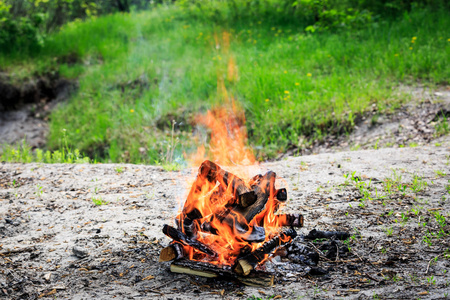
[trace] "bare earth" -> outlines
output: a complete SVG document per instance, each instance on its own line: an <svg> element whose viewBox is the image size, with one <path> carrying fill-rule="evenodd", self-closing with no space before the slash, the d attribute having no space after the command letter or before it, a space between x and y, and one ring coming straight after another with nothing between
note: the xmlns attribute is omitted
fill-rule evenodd
<svg viewBox="0 0 450 300"><path fill-rule="evenodd" d="M228 299L277 296L284 299L314 298L374 299L444 299L450 292L450 252L449 225L438 225L436 211L449 221L450 137L438 139L439 144L410 148L391 148L323 154L289 158L261 165L258 172L276 171L279 185L288 188L289 201L283 211L287 213L303 213L306 226L298 231L306 235L311 229L348 231L353 236L349 241L350 252L344 257L328 260L322 257L319 266L328 271L328 275L314 276L285 271L287 261L278 258L275 267L283 276L278 276L274 288L241 287L238 283L169 273L169 263L158 263L159 251L170 241L160 232L164 223L171 224L186 194L192 170L177 172L167 172L158 167L139 165L80 165L0 164L0 299L64 298L69 299L192 299ZM343 176L355 172L354 176L371 185L372 200L361 202L363 198L354 181ZM404 191L382 192L388 177L404 184ZM427 184L423 191L412 191L413 174L420 175ZM430 245L422 240L427 231L437 233L441 230L447 234L430 237ZM95 206L93 200L105 203ZM375 187L379 195L375 197Z"/></svg>

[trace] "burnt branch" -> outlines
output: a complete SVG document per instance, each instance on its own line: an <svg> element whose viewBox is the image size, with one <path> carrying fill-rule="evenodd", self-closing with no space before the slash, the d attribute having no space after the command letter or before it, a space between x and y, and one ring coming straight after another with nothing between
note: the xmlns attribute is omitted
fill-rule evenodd
<svg viewBox="0 0 450 300"><path fill-rule="evenodd" d="M350 236L351 235L347 232L335 231L322 231L314 229L312 229L305 238L310 240L326 238L324 239L330 239L345 240L349 238Z"/></svg>
<svg viewBox="0 0 450 300"><path fill-rule="evenodd" d="M257 265L263 261L267 257L265 256L269 254L279 246L283 245L290 242L294 238L297 236L297 232L292 228L289 229L279 234L279 235L266 242L262 246L248 254L238 260L233 269L237 273L245 276L249 274L255 267Z"/></svg>
<svg viewBox="0 0 450 300"><path fill-rule="evenodd" d="M190 238L182 232L168 225L164 225L163 229L163 233L174 240L185 245L190 246L208 255L213 257L217 257L217 253L209 247L197 241Z"/></svg>
<svg viewBox="0 0 450 300"><path fill-rule="evenodd" d="M175 260L180 259L184 257L184 253L182 245L178 243L172 242L173 243L161 250L159 260L159 262Z"/></svg>
<svg viewBox="0 0 450 300"><path fill-rule="evenodd" d="M279 225L282 226L299 227L303 227L304 220L302 215L300 214L283 214L281 215L275 215L275 217L277 220Z"/></svg>
<svg viewBox="0 0 450 300"><path fill-rule="evenodd" d="M172 272L212 278L220 277L233 279L238 281L246 285L255 286L260 286L269 287L273 285L274 281L274 274L269 273L260 271L252 271L249 275L244 277L238 275L232 271L230 267L223 267L207 263L199 262L182 259L172 263L170 269Z"/></svg>

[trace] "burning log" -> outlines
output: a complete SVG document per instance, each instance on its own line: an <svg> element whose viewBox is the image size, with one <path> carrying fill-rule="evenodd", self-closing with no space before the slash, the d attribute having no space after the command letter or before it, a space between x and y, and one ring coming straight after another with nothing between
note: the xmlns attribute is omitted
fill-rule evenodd
<svg viewBox="0 0 450 300"><path fill-rule="evenodd" d="M239 274L246 276L260 263L267 257L265 256L269 254L277 247L290 242L294 238L297 236L297 232L292 228L291 228L286 231L281 233L276 237L268 241L261 246L257 249L246 255L242 258L238 259L236 264L234 267L234 271Z"/></svg>
<svg viewBox="0 0 450 300"><path fill-rule="evenodd" d="M284 214L280 215L275 215L275 219L276 218L278 223L280 226L299 227L303 227L303 224L304 220L302 215L298 214Z"/></svg>
<svg viewBox="0 0 450 300"><path fill-rule="evenodd" d="M190 246L212 257L216 257L217 253L213 250L207 246L197 241L192 239L187 236L182 232L168 225L164 225L163 229L163 233L174 240L185 245Z"/></svg>
<svg viewBox="0 0 450 300"><path fill-rule="evenodd" d="M257 178L254 178L254 184L251 185L256 195L257 199L253 204L247 207L236 207L233 211L238 214L245 218L248 224L254 219L256 215L262 212L265 207L270 195L275 195L276 192L275 187L275 183L276 173L269 171L263 176L257 176Z"/></svg>
<svg viewBox="0 0 450 300"><path fill-rule="evenodd" d="M274 281L274 274L260 271L253 270L248 276L241 276L233 272L230 267L223 267L207 263L200 262L183 259L174 262L171 264L170 269L172 272L177 273L186 274L211 278L215 278L219 277L235 279L242 283L246 285L255 286L260 286L269 287L273 285Z"/></svg>
<svg viewBox="0 0 450 300"><path fill-rule="evenodd" d="M173 239L171 244L160 252L160 261L175 260L171 265L171 271L207 277L232 277L248 285L269 286L273 284L273 275L254 270L256 266L264 261L277 247L290 242L297 234L293 227L303 227L303 216L299 214L285 214L275 215L280 206L288 199L286 188L276 189L275 185L276 173L270 171L263 175L257 175L247 182L229 172L222 169L216 164L210 161L206 161L201 164L196 178L190 190L182 211L176 218L177 228L164 224L163 233ZM269 235L279 231L282 226L292 227L269 240ZM255 250L252 244L267 241Z"/></svg>
<svg viewBox="0 0 450 300"><path fill-rule="evenodd" d="M178 243L173 242L173 243L161 250L159 260L159 262L175 260L180 259L184 257L184 253L182 245Z"/></svg>

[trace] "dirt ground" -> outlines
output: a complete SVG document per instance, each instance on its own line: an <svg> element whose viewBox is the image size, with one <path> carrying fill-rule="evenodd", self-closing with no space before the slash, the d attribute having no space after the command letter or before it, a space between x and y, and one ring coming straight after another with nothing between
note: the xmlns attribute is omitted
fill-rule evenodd
<svg viewBox="0 0 450 300"><path fill-rule="evenodd" d="M306 275L302 272L290 271L290 261L276 256L269 264L278 272L275 286L268 288L249 287L230 281L175 274L169 272L169 263L158 263L159 251L170 242L161 231L163 224L174 224L174 218L186 195L188 178L192 178L192 170L169 172L155 166L102 164L92 165L0 164L0 299L113 299L189 299L194 298L207 299L268 298L272 296L285 299L313 298L322 299L445 299L450 292L450 243L449 232L450 136L445 136L426 146L352 151L287 158L252 168L252 173L265 173L268 169L277 172L278 184L288 189L288 201L282 212L304 214L305 224L297 233L306 235L311 229L348 231L351 235L349 241L338 244L350 250L345 255L328 258L318 249L325 241L306 242L314 245L321 257L319 266L329 273L321 276Z"/></svg>

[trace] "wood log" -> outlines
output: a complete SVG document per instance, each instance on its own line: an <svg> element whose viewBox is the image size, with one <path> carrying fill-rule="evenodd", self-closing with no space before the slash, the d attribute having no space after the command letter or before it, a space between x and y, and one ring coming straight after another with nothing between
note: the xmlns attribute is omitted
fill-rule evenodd
<svg viewBox="0 0 450 300"><path fill-rule="evenodd" d="M297 236L297 232L292 228L289 229L279 234L279 235L266 242L262 246L241 258L238 259L233 268L235 272L241 275L247 276L255 267L257 265L265 259L266 255L270 254L273 250L279 246L283 245L290 242L291 240Z"/></svg>
<svg viewBox="0 0 450 300"><path fill-rule="evenodd" d="M256 215L263 211L268 200L270 195L275 195L275 183L276 173L269 171L263 176L258 176L256 180L254 177L252 188L256 195L258 199L253 204L247 207L236 207L233 211L238 214L242 216L246 219L247 223L250 223Z"/></svg>
<svg viewBox="0 0 450 300"><path fill-rule="evenodd" d="M300 214L282 214L280 215L275 215L275 219L276 218L279 225L282 226L301 227L303 227L304 220L302 215Z"/></svg>
<svg viewBox="0 0 450 300"><path fill-rule="evenodd" d="M170 267L170 270L175 273L179 273L205 277L210 278L221 278L234 279L246 285L253 286L259 286L268 287L273 286L274 282L274 274L260 271L253 271L247 276L241 276L233 272L231 268L226 266L224 267L219 266L203 262L193 261L185 259L181 259L172 263Z"/></svg>
<svg viewBox="0 0 450 300"><path fill-rule="evenodd" d="M349 238L350 236L351 235L347 232L335 231L322 231L314 229L312 229L305 238L311 240L325 238L325 239L329 239L333 238L339 240L345 240Z"/></svg>
<svg viewBox="0 0 450 300"><path fill-rule="evenodd" d="M173 243L161 250L159 260L159 262L163 262L168 261L180 259L184 257L184 253L182 245L178 243L173 242Z"/></svg>
<svg viewBox="0 0 450 300"><path fill-rule="evenodd" d="M212 257L217 257L217 253L209 247L197 241L190 238L182 232L166 224L163 228L163 233L174 240L185 245L191 246L192 247Z"/></svg>
<svg viewBox="0 0 450 300"><path fill-rule="evenodd" d="M197 177L193 184L189 193L182 212L178 217L178 228L183 227L183 231L190 237L195 236L196 232L192 225L195 224L195 220L203 218L201 213L195 206L206 180L211 186L215 186L218 181L219 183L218 191L215 191L211 196L210 201L214 202L216 198L221 198L224 194L226 190L231 190L231 198L225 201L228 201L221 210L210 212L213 214L218 216L223 220L234 207L238 206L243 207L247 207L255 203L257 199L255 192L249 189L243 180L233 174L222 169L216 164L208 160L206 160L200 165Z"/></svg>

